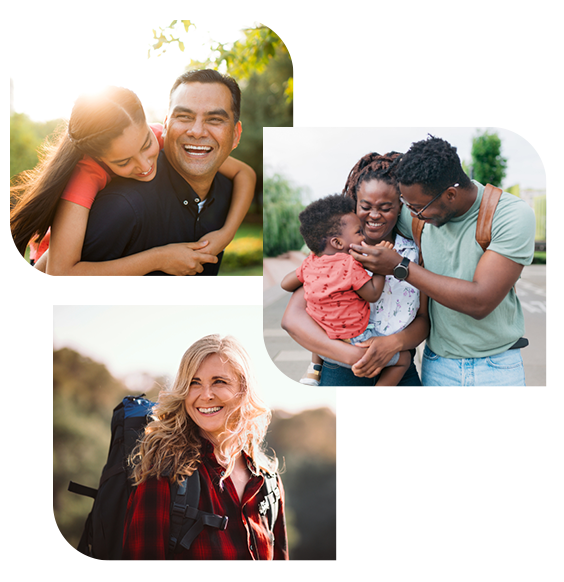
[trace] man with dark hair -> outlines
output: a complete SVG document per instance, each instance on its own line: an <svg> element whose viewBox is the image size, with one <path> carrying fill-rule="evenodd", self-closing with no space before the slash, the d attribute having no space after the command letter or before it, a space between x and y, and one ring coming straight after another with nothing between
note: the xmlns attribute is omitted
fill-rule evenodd
<svg viewBox="0 0 564 582"><path fill-rule="evenodd" d="M174 243L191 243L187 251L187 275L217 275L223 252L216 257L206 253L206 247L199 242L207 234L222 228L229 212L232 198L232 182L217 171L238 144L242 129L239 118L241 95L237 83L231 78L210 69L185 73L176 80L171 90L168 110L162 135L164 146L158 157L156 176L149 182L117 178L98 194L91 209L82 254L82 261L106 261ZM148 275L166 275L161 270Z"/></svg>
<svg viewBox="0 0 564 582"><path fill-rule="evenodd" d="M353 245L353 256L371 271L405 280L428 295L431 331L424 350L422 366L422 385L525 385L523 364L519 348L523 344L524 318L514 287L524 267L532 262L534 252L535 218L532 209L519 198L504 192L497 205L491 228L491 242L484 252L476 240L476 226L485 186L468 178L462 169L456 149L444 140L430 136L426 140L415 142L402 158L396 171L403 204L397 230L412 237L412 221L414 216L425 223L420 242L423 265L407 262L392 250Z"/></svg>
<svg viewBox="0 0 564 582"><path fill-rule="evenodd" d="M240 117L241 95L240 89L236 81L231 77L222 74L215 70L209 69L189 70L178 77L172 87L170 92L169 109L172 99L172 97L179 85L187 83L217 83L225 85L230 92L232 97L232 109L235 123L239 122Z"/></svg>

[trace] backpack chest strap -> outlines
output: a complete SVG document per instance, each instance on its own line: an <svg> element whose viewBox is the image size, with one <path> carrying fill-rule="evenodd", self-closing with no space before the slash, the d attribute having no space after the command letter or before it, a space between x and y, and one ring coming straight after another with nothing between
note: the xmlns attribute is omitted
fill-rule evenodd
<svg viewBox="0 0 564 582"><path fill-rule="evenodd" d="M228 522L228 517L205 512L198 509L200 494L200 483L199 472L195 471L192 475L182 481L171 485L170 535L169 540L169 552L173 553L181 548L189 549L192 543L201 532L206 525L221 530L226 530Z"/></svg>

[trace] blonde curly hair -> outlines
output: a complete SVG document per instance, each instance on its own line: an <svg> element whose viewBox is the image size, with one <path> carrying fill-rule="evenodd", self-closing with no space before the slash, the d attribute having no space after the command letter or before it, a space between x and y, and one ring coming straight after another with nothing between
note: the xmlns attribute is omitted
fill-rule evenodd
<svg viewBox="0 0 564 582"><path fill-rule="evenodd" d="M130 457L134 486L152 477L168 477L173 483L192 474L197 468L200 461L201 445L199 428L186 411L185 403L192 379L205 359L215 353L231 365L240 382L240 391L236 396L241 401L228 417L225 429L214 450L219 463L226 468L221 483L231 474L238 454L243 451L251 458L257 467L268 472L276 472L277 461L268 457L264 451L264 438L271 419L271 412L257 394L256 381L249 356L238 340L231 336L213 334L202 338L190 346L183 356L174 382L170 388L161 391L153 411L153 420L147 425L144 435Z"/></svg>

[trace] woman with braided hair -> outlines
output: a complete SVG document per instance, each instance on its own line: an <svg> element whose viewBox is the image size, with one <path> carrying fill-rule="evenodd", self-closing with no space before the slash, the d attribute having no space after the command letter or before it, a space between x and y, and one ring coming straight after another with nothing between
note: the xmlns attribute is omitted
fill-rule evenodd
<svg viewBox="0 0 564 582"><path fill-rule="evenodd" d="M221 173L233 181L233 196L229 213L223 228L207 235L197 242L171 244L151 249L112 261L94 263L81 261L82 248L90 209L97 194L116 176L149 182L156 176L157 158L163 146L163 126L159 124L148 125L142 105L135 93L125 88L109 87L95 95L82 95L75 102L68 124L62 127L55 142L44 144L42 160L33 170L22 173L11 188L11 196L15 201L11 209L10 220L13 239L20 254L24 255L29 244L31 261L39 270L55 275L141 275L160 270L172 275L185 275L187 255L195 250L214 258L227 244L226 240L240 224L252 200L256 178L255 172L246 164L229 157L220 168Z"/></svg>
<svg viewBox="0 0 564 582"><path fill-rule="evenodd" d="M309 375L318 379L321 385L375 385L382 370L396 353L409 350L411 354L411 364L398 385L421 385L413 360L415 349L428 335L429 327L426 297L399 277L387 276L380 299L371 304L370 322L380 334L369 343L353 345L337 340L330 339L325 332L305 311L306 305L303 288L298 289L292 296L282 320L282 327L301 345L324 359L319 375L310 365ZM401 207L394 171L401 155L395 151L384 155L370 153L362 157L351 170L343 190L343 195L353 200L357 214L362 226L365 244L373 246L384 242L391 243L399 254L413 261L418 261L418 250L415 244L398 233L395 228Z"/></svg>

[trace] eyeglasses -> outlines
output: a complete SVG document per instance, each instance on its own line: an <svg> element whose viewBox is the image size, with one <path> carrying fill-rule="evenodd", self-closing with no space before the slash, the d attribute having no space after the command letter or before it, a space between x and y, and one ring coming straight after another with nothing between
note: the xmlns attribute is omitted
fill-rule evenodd
<svg viewBox="0 0 564 582"><path fill-rule="evenodd" d="M417 219L422 219L422 215L425 210L445 192L449 188L443 190L420 210L418 211L410 204L400 195L400 200L413 214ZM450 187L458 187L460 183L457 183Z"/></svg>

